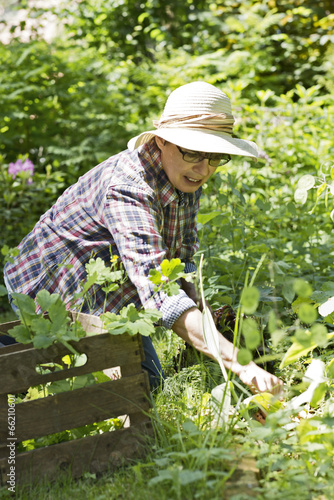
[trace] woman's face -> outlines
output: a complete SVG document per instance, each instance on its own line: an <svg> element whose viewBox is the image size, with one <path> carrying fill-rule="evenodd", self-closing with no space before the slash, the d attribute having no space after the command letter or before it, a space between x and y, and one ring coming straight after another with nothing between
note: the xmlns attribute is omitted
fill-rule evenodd
<svg viewBox="0 0 334 500"><path fill-rule="evenodd" d="M179 190L186 193L193 193L203 185L211 176L215 171L217 167L213 167L209 165L207 158L197 163L189 163L183 160L182 153L178 150L177 146L156 136L155 140L161 152L161 158L162 166L169 180L174 187ZM184 151L190 151L185 149L184 149Z"/></svg>

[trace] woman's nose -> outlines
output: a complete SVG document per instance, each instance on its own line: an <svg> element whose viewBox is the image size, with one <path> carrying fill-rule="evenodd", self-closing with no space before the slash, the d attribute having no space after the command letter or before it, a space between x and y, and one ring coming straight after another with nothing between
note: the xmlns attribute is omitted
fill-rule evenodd
<svg viewBox="0 0 334 500"><path fill-rule="evenodd" d="M193 170L197 173L201 174L203 177L207 175L209 172L209 164L208 159L203 159L202 161L195 164L193 168Z"/></svg>

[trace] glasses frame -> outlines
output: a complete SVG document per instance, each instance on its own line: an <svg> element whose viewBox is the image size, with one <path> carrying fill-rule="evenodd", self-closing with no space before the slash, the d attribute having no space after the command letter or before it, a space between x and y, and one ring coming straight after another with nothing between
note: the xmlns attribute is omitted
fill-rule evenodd
<svg viewBox="0 0 334 500"><path fill-rule="evenodd" d="M218 153L205 153L197 151L186 151L178 146L176 146L179 151L182 155L184 161L188 163L199 163L205 159L207 159L210 166L217 168L219 166L225 165L231 160L231 156L227 154L223 156ZM187 154L198 156L198 159L194 161L194 159L187 158ZM218 164L216 164L217 162L218 160ZM214 162L214 164L211 163Z"/></svg>

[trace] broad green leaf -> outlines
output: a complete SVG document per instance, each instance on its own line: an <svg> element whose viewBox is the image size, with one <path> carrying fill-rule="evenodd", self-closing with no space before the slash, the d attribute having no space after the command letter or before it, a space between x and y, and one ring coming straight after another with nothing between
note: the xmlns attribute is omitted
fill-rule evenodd
<svg viewBox="0 0 334 500"><path fill-rule="evenodd" d="M294 199L296 203L299 203L303 205L307 201L307 197L308 193L306 189L297 188L294 194Z"/></svg>
<svg viewBox="0 0 334 500"><path fill-rule="evenodd" d="M14 292L12 294L14 300L14 304L19 308L19 312L20 318L28 322L26 323L30 324L31 317L34 317L36 308L34 300L33 300L30 296Z"/></svg>
<svg viewBox="0 0 334 500"><path fill-rule="evenodd" d="M312 338L312 334L310 329L304 329L300 328L296 330L294 338L299 344L305 347L311 346L314 343Z"/></svg>
<svg viewBox="0 0 334 500"><path fill-rule="evenodd" d="M299 179L299 180L297 184L298 188L305 190L308 190L314 187L315 183L315 179L314 176L308 174L303 176Z"/></svg>
<svg viewBox="0 0 334 500"><path fill-rule="evenodd" d="M259 331L257 322L253 319L252 318L248 318L243 321L242 326L242 332L245 338L246 345L247 349L252 350L256 348L259 344L261 339Z"/></svg>
<svg viewBox="0 0 334 500"><path fill-rule="evenodd" d="M310 403L313 408L317 408L320 402L322 401L326 394L328 388L326 383L324 382L320 384L315 388L311 401L310 402Z"/></svg>
<svg viewBox="0 0 334 500"><path fill-rule="evenodd" d="M247 252L252 253L259 253L261 254L268 253L269 249L264 243L260 243L258 244L253 244L249 246L247 246Z"/></svg>
<svg viewBox="0 0 334 500"><path fill-rule="evenodd" d="M30 330L23 325L22 324L16 326L12 329L8 331L8 334L14 338L17 342L22 343L24 344L29 343L32 341L32 336Z"/></svg>
<svg viewBox="0 0 334 500"><path fill-rule="evenodd" d="M113 283L121 280L123 275L123 271L115 271L110 267L106 266L105 262L99 257L95 258L97 259L91 258L85 266L87 272L88 278L91 278L95 284L102 285L106 283Z"/></svg>
<svg viewBox="0 0 334 500"><path fill-rule="evenodd" d="M92 374L87 374L85 375L75 376L73 383L72 390L79 389L88 386L93 385L95 382L95 380Z"/></svg>
<svg viewBox="0 0 334 500"><path fill-rule="evenodd" d="M280 368L282 368L296 361L301 357L306 356L310 351L316 347L316 344L310 340L307 346L303 345L296 341L292 344L281 361Z"/></svg>
<svg viewBox="0 0 334 500"><path fill-rule="evenodd" d="M130 321L128 324L128 333L131 335L135 335L139 333L144 336L149 336L154 333L154 326L151 322L151 324L143 319L138 318L135 322L131 323Z"/></svg>
<svg viewBox="0 0 334 500"><path fill-rule="evenodd" d="M298 311L298 316L301 321L306 324L311 324L315 322L318 316L317 311L314 306L310 305L311 304L302 303Z"/></svg>
<svg viewBox="0 0 334 500"><path fill-rule="evenodd" d="M221 212L219 211L212 211L212 212L205 214L199 213L197 217L197 222L203 225L204 225L214 218L221 214Z"/></svg>
<svg viewBox="0 0 334 500"><path fill-rule="evenodd" d="M242 292L240 301L246 314L251 314L255 312L258 306L260 295L259 290L255 287L251 286L253 287L250 287L244 288Z"/></svg>
<svg viewBox="0 0 334 500"><path fill-rule="evenodd" d="M246 365L252 361L252 353L248 350L249 349L243 348L239 350L237 356L237 360L242 366Z"/></svg>
<svg viewBox="0 0 334 500"><path fill-rule="evenodd" d="M312 300L309 298L298 297L291 305L293 311L297 314L301 306L305 304L313 304Z"/></svg>
<svg viewBox="0 0 334 500"><path fill-rule="evenodd" d="M69 391L70 389L71 391L71 383L70 381L66 379L67 380L62 380L53 382L48 386L48 390L49 394L56 394Z"/></svg>
<svg viewBox="0 0 334 500"><path fill-rule="evenodd" d="M163 290L170 298L170 296L177 295L180 289L180 286L176 283L167 283L163 285Z"/></svg>
<svg viewBox="0 0 334 500"><path fill-rule="evenodd" d="M154 269L150 269L149 274L149 279L153 284L158 285L162 282L162 275L158 270Z"/></svg>
<svg viewBox="0 0 334 500"><path fill-rule="evenodd" d="M41 335L50 337L50 333L52 325L51 324L49 320L40 315L40 317L37 317L31 321L31 327L33 331L34 337L37 335L37 336Z"/></svg>
<svg viewBox="0 0 334 500"><path fill-rule="evenodd" d="M4 285L0 285L0 297L2 296L6 296L8 293L7 289Z"/></svg>
<svg viewBox="0 0 334 500"><path fill-rule="evenodd" d="M291 304L295 295L295 291L292 283L286 283L283 285L282 292L283 296L287 301L287 302Z"/></svg>
<svg viewBox="0 0 334 500"><path fill-rule="evenodd" d="M53 342L54 340L53 338L45 335L40 334L33 337L33 344L35 348L40 349L49 347Z"/></svg>
<svg viewBox="0 0 334 500"><path fill-rule="evenodd" d="M68 312L64 303L63 303L60 298L56 302L51 305L49 309L49 317L52 324L52 332L56 334L65 327L69 323L69 319Z"/></svg>
<svg viewBox="0 0 334 500"><path fill-rule="evenodd" d="M324 324L316 323L311 328L312 339L317 345L321 347L325 347L327 345L328 341L328 331Z"/></svg>
<svg viewBox="0 0 334 500"><path fill-rule="evenodd" d="M161 271L164 276L168 277L170 281L177 279L178 279L179 275L179 273L182 273L184 269L185 265L181 261L180 259L176 258L177 259L172 259L169 261L166 259L163 260L160 267Z"/></svg>
<svg viewBox="0 0 334 500"><path fill-rule="evenodd" d="M262 392L262 393L251 396L243 401L243 405L250 409L253 407L261 409L265 414L273 413L283 408L282 402L278 400L276 396L270 393L266 392Z"/></svg>
<svg viewBox="0 0 334 500"><path fill-rule="evenodd" d="M334 379L334 357L328 364L326 368L327 372L327 376L332 379Z"/></svg>
<svg viewBox="0 0 334 500"><path fill-rule="evenodd" d="M286 336L286 332L285 331L281 329L276 329L278 330L274 330L271 334L271 338L273 345L274 348L276 348L285 337Z"/></svg>
<svg viewBox="0 0 334 500"><path fill-rule="evenodd" d="M298 278L294 280L293 284L293 288L297 295L300 297L306 298L311 296L312 292L312 288L310 284L302 278Z"/></svg>
<svg viewBox="0 0 334 500"><path fill-rule="evenodd" d="M106 294L111 293L119 288L119 285L115 283L112 283L106 286L102 287L102 289Z"/></svg>

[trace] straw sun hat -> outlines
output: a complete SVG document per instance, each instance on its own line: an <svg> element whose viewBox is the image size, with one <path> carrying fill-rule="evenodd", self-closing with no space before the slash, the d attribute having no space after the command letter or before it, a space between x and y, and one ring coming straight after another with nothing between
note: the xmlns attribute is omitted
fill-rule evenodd
<svg viewBox="0 0 334 500"><path fill-rule="evenodd" d="M154 136L158 136L182 148L209 153L223 153L258 158L257 145L253 142L232 137L234 119L232 115L231 104L227 95L212 85L205 82L193 82L182 86L173 91L168 98L162 115L159 121L152 122L157 129L144 132L128 141L128 149L133 150L147 142Z"/></svg>

